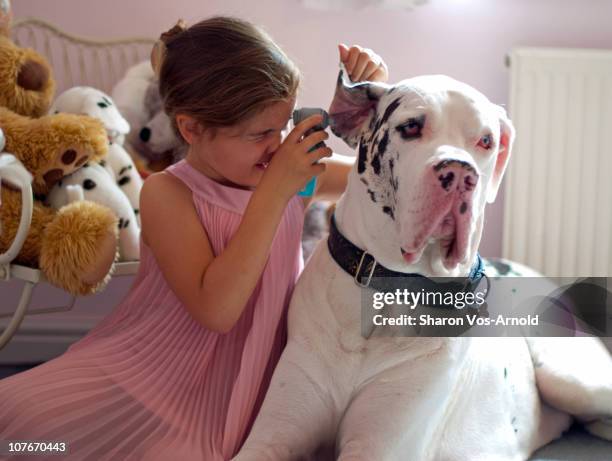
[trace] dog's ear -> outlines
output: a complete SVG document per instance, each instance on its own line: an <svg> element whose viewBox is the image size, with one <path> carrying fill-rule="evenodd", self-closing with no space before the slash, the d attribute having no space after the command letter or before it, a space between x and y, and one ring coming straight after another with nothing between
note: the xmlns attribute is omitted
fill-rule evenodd
<svg viewBox="0 0 612 461"><path fill-rule="evenodd" d="M488 203L492 203L495 201L502 179L510 158L515 137L515 130L511 121L508 117L504 108L500 106L494 106L499 113L500 129L500 144L492 176L487 187L487 193L486 198Z"/></svg>
<svg viewBox="0 0 612 461"><path fill-rule="evenodd" d="M330 126L333 133L345 141L352 148L356 147L363 127L367 124L374 113L381 96L388 90L389 86L383 83L365 82L354 83L350 81L344 65L341 63L341 69L338 76L335 94L329 109Z"/></svg>

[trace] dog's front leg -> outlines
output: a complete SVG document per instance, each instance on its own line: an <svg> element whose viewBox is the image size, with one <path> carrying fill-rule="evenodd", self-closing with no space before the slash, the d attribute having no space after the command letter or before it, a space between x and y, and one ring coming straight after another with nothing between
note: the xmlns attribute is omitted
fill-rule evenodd
<svg viewBox="0 0 612 461"><path fill-rule="evenodd" d="M275 371L260 412L244 445L233 461L291 461L306 460L329 437L334 435L339 413L338 409L342 404L339 400L332 380L333 374L319 357L310 350L294 341L290 341L285 350Z"/></svg>
<svg viewBox="0 0 612 461"><path fill-rule="evenodd" d="M390 367L371 378L356 392L340 424L337 445L339 454L338 461L429 461L446 458L437 458L437 451L442 436L441 432L460 382L459 377L469 345L468 341L423 338L419 340L410 339L418 349L420 342L427 345L417 356L404 352L406 359L404 363L390 362Z"/></svg>
<svg viewBox="0 0 612 461"><path fill-rule="evenodd" d="M585 423L585 427L588 431L612 441L612 357L600 339L592 337L542 338L530 338L526 339L533 360L538 389L544 401L555 408L569 413Z"/></svg>

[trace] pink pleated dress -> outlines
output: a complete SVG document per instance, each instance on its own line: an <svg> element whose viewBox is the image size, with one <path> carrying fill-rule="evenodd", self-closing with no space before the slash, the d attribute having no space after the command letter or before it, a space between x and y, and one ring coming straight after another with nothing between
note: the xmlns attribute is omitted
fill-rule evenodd
<svg viewBox="0 0 612 461"><path fill-rule="evenodd" d="M141 240L141 264L133 285L126 297L106 318L61 356L39 366L0 381L0 440L65 441L68 445L68 456L48 456L55 460L189 460L212 461L228 460L235 455L246 438L265 394L272 374L286 341L286 311L296 280L303 266L300 242L304 216L304 204L297 195L287 206L276 234L265 269L239 321L227 335L210 331L196 322L168 286L150 249ZM221 185L200 173L183 160L167 169L191 189L196 210L209 238L215 255L219 255L235 233L252 192ZM19 457L13 459L42 460L45 456Z"/></svg>

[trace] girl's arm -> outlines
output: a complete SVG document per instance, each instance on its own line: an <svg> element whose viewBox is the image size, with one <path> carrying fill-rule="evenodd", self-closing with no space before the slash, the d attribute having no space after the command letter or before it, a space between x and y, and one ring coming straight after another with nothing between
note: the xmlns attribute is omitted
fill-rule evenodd
<svg viewBox="0 0 612 461"><path fill-rule="evenodd" d="M207 234L201 223L194 206L191 191L177 178L167 173L159 173L147 178L141 192L140 203L143 241L150 247L167 282L179 299L198 322L209 329L223 333L228 332L239 318L262 273L267 260L272 241L287 203L262 194L254 193L246 209L238 229L222 253L215 257Z"/></svg>

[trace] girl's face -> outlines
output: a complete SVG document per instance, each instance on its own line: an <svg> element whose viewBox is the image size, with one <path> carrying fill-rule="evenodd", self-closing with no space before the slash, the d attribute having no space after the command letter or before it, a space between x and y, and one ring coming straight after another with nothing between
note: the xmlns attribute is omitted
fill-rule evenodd
<svg viewBox="0 0 612 461"><path fill-rule="evenodd" d="M276 152L285 136L295 104L295 97L288 100L274 103L249 119L234 126L217 128L214 139L206 131L191 138L189 152L186 160L208 176L220 183L235 187L251 189L258 185L270 160Z"/></svg>

